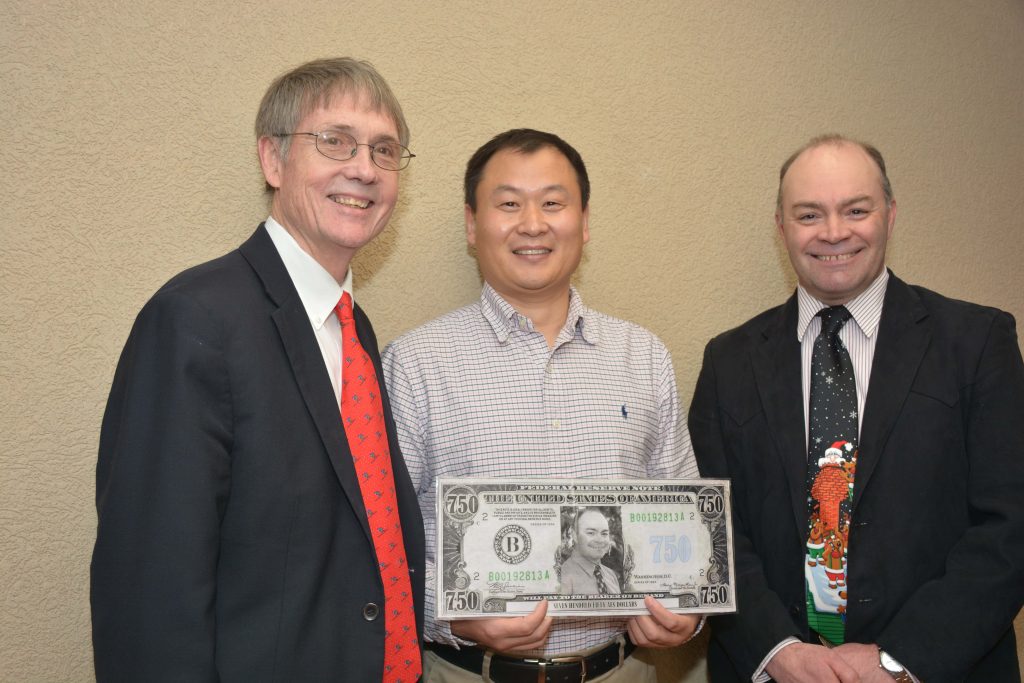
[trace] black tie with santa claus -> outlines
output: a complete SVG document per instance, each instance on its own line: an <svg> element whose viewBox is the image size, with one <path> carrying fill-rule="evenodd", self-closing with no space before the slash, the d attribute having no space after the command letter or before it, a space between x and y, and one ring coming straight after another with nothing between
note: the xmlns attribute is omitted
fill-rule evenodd
<svg viewBox="0 0 1024 683"><path fill-rule="evenodd" d="M844 643L847 596L846 575L847 553L858 439L858 417L856 383L850 356L838 333L852 316L844 306L824 308L818 314L822 319L821 332L814 342L811 364L807 474L808 508L808 533L805 573L809 627L834 645Z"/></svg>

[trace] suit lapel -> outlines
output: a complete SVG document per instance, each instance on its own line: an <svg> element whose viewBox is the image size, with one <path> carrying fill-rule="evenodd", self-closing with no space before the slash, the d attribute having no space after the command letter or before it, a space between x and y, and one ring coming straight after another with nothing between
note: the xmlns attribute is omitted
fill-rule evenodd
<svg viewBox="0 0 1024 683"><path fill-rule="evenodd" d="M875 469L917 373L931 337L930 326L926 323L927 311L920 303L917 295L910 287L890 273L878 333L861 430L854 489L853 508L854 512Z"/></svg>
<svg viewBox="0 0 1024 683"><path fill-rule="evenodd" d="M330 379L324 365L322 354L311 329L309 318L283 263L263 225L240 247L240 251L260 278L269 297L278 307L271 316L280 336L288 360L305 404L328 454L333 469L346 496L368 539L372 543L365 507Z"/></svg>
<svg viewBox="0 0 1024 683"><path fill-rule="evenodd" d="M770 434L780 459L791 494L792 506L796 528L803 529L807 523L806 459L807 455L801 380L800 344L796 337L797 317L797 302L794 294L762 330L762 343L753 355L752 361L758 393L769 424L775 427Z"/></svg>

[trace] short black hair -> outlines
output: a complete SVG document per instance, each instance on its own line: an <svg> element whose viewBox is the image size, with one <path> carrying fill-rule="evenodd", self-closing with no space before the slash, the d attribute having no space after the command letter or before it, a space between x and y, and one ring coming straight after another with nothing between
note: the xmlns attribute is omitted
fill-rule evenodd
<svg viewBox="0 0 1024 683"><path fill-rule="evenodd" d="M477 207L475 194L487 163L497 152L508 149L527 154L532 153L544 147L554 148L566 157L575 170L580 191L583 209L588 206L590 191L589 179L585 165L578 151L561 138L554 134L526 128L507 130L497 135L478 149L472 156L467 164L464 180L465 202L475 212Z"/></svg>

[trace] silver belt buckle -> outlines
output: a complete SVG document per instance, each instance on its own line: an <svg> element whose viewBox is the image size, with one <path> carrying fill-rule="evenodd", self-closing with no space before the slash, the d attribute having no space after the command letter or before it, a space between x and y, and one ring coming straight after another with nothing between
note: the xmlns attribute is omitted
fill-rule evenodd
<svg viewBox="0 0 1024 683"><path fill-rule="evenodd" d="M540 659L526 658L524 661L538 666L538 674L537 683L546 683L546 667L550 664L575 663L579 663L581 667L580 683L585 683L587 674L585 657L581 656L566 656L562 657L555 657L548 659Z"/></svg>

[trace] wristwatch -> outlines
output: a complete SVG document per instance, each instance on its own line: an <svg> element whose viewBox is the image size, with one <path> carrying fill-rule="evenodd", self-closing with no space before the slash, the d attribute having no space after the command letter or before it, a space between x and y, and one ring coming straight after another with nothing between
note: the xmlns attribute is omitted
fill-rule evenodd
<svg viewBox="0 0 1024 683"><path fill-rule="evenodd" d="M890 676L894 680L900 683L913 683L913 679L908 671L895 659L879 647L879 667Z"/></svg>

